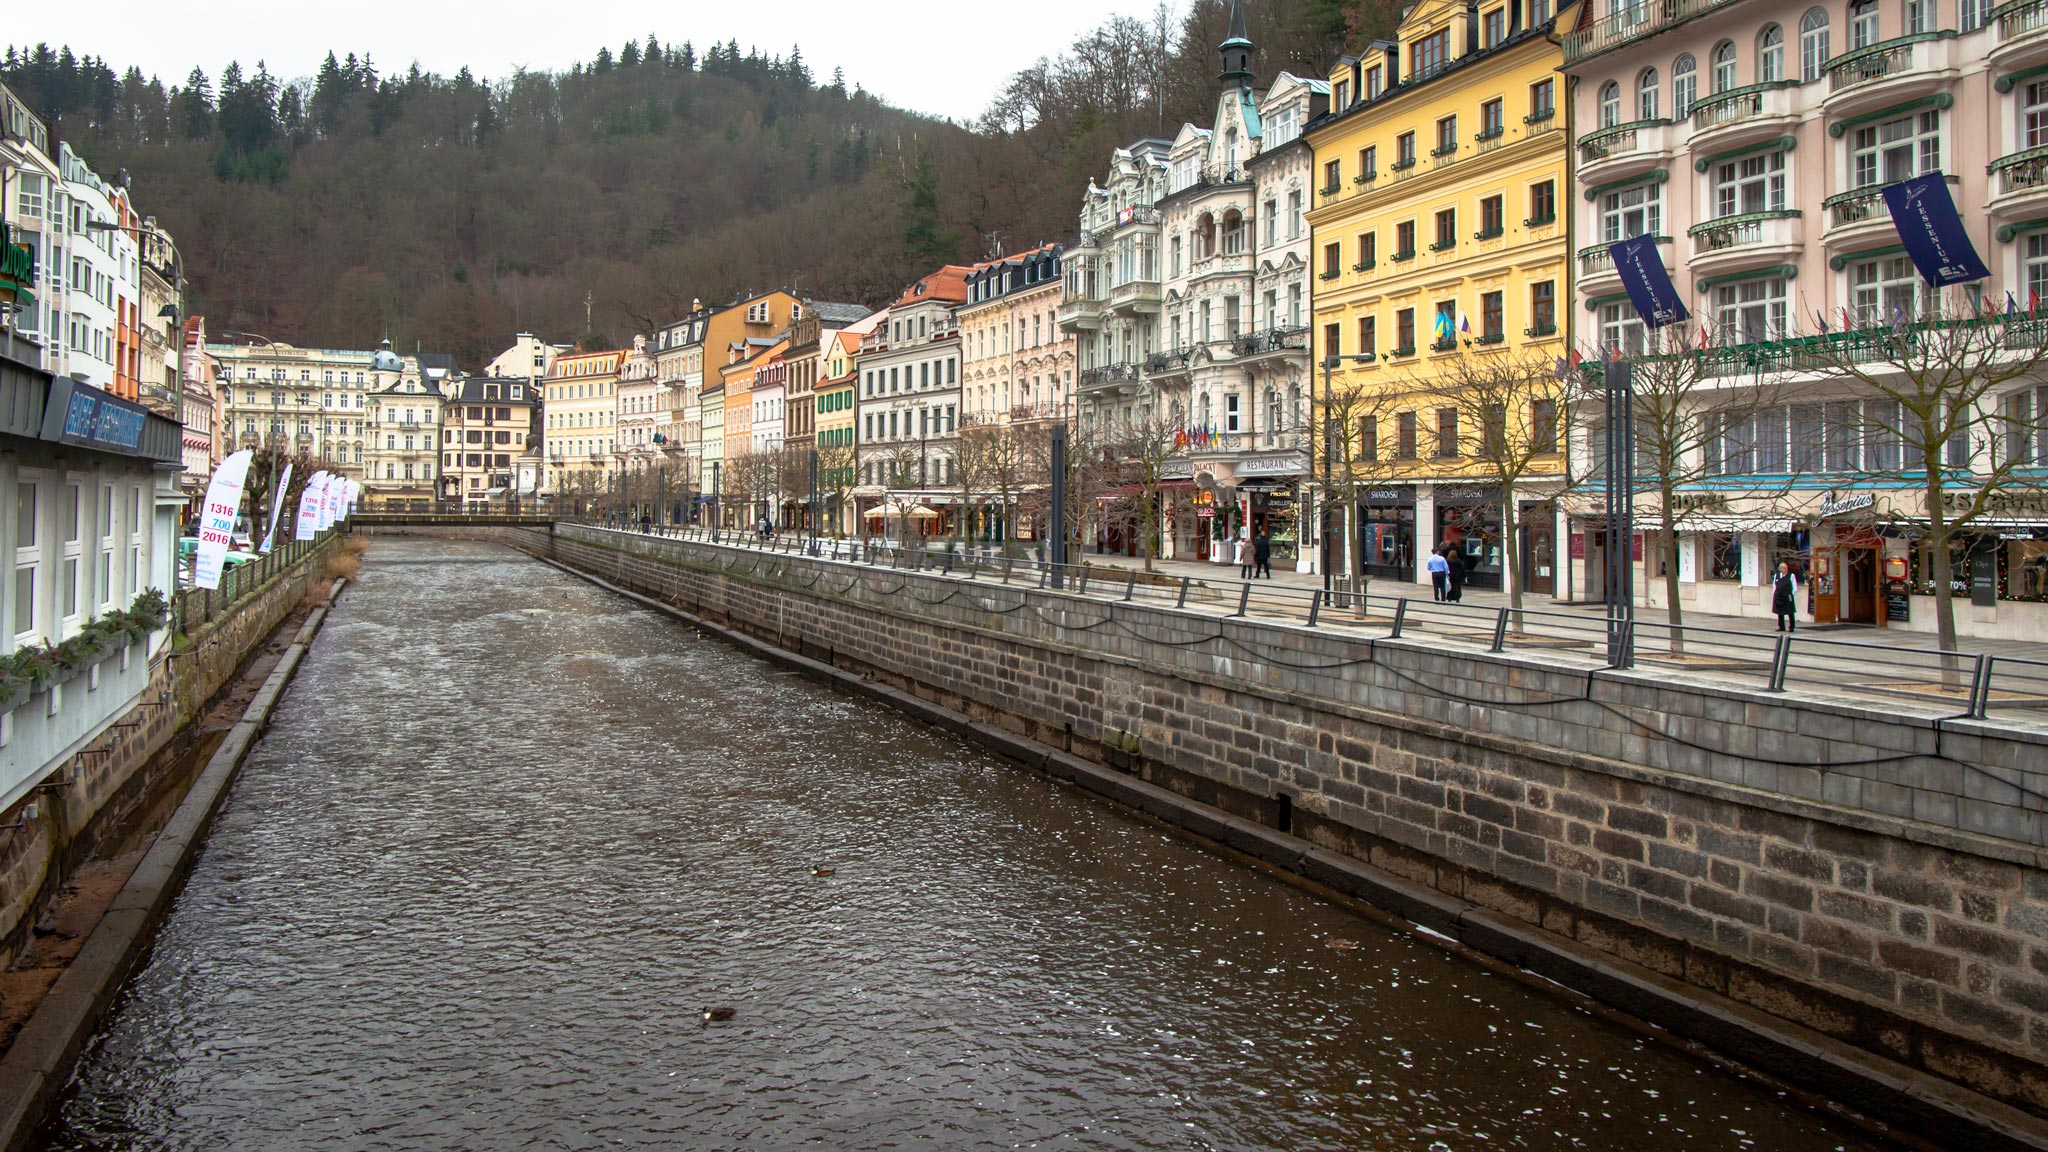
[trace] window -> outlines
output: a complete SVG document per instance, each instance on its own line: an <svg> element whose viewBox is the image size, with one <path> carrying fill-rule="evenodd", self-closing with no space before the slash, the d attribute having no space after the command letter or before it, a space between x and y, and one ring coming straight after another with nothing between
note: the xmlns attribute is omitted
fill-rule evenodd
<svg viewBox="0 0 2048 1152"><path fill-rule="evenodd" d="M1416 162L1416 149L1415 134L1411 131L1402 133L1397 137L1396 146L1397 158L1394 166L1397 171L1412 168Z"/></svg>
<svg viewBox="0 0 2048 1152"><path fill-rule="evenodd" d="M1555 115L1554 80L1546 79L1531 85L1530 90L1530 111L1527 121L1533 123L1551 118Z"/></svg>
<svg viewBox="0 0 2048 1152"><path fill-rule="evenodd" d="M1724 334L1735 333L1745 343L1784 339L1792 335L1788 320L1788 300L1787 281L1781 278L1769 278L1722 285L1713 289L1713 302L1718 326Z"/></svg>
<svg viewBox="0 0 2048 1152"><path fill-rule="evenodd" d="M1730 90L1737 86L1737 74L1736 65L1737 51L1732 41L1724 41L1713 51L1712 91L1717 94Z"/></svg>
<svg viewBox="0 0 2048 1152"><path fill-rule="evenodd" d="M1682 119L1689 114L1697 96L1696 62L1692 55L1684 54L1677 58L1673 63L1672 114L1674 119Z"/></svg>
<svg viewBox="0 0 2048 1152"><path fill-rule="evenodd" d="M1299 239L1303 233L1304 216L1303 212L1302 195L1299 190L1291 191L1288 196L1289 234L1289 239Z"/></svg>
<svg viewBox="0 0 2048 1152"><path fill-rule="evenodd" d="M1966 32L1980 28L1988 24L1991 10L1993 6L1991 0L1959 0L1959 14L1961 29Z"/></svg>
<svg viewBox="0 0 2048 1152"><path fill-rule="evenodd" d="M1457 117L1453 115L1439 119L1436 123L1436 145L1432 155L1436 157L1442 157L1455 152L1458 146Z"/></svg>
<svg viewBox="0 0 2048 1152"><path fill-rule="evenodd" d="M1396 342L1395 355L1412 355L1415 350L1415 311L1412 307L1396 310Z"/></svg>
<svg viewBox="0 0 2048 1152"><path fill-rule="evenodd" d="M1364 88L1363 95L1366 100L1376 99L1382 93L1384 86L1384 74L1381 66L1375 65L1366 70L1364 78Z"/></svg>
<svg viewBox="0 0 2048 1152"><path fill-rule="evenodd" d="M1659 78L1656 68L1645 68L1639 76L1637 82L1637 107L1636 118L1640 120L1655 120L1658 116L1658 92Z"/></svg>
<svg viewBox="0 0 2048 1152"><path fill-rule="evenodd" d="M1771 24L1762 31L1758 41L1757 73L1756 78L1759 83L1774 82L1783 79L1784 35L1782 28L1776 24Z"/></svg>
<svg viewBox="0 0 2048 1152"><path fill-rule="evenodd" d="M2022 91L2021 108L2021 119L2023 131L2022 147L2029 149L2048 144L2048 81L2034 81L2025 85Z"/></svg>
<svg viewBox="0 0 2048 1152"><path fill-rule="evenodd" d="M1600 128L1617 126L1621 121L1621 99L1619 83L1610 80L1600 89L1598 118Z"/></svg>
<svg viewBox="0 0 2048 1152"><path fill-rule="evenodd" d="M1378 462L1379 454L1379 438L1377 416L1369 415L1361 418L1359 422L1357 449L1357 458L1368 463Z"/></svg>
<svg viewBox="0 0 2048 1152"><path fill-rule="evenodd" d="M1333 195L1338 191L1341 175L1341 161L1334 159L1327 162L1324 167L1324 181L1323 192L1326 196Z"/></svg>
<svg viewBox="0 0 2048 1152"><path fill-rule="evenodd" d="M1449 29L1444 29L1418 40L1413 46L1412 57L1415 63L1415 78L1419 80L1427 78L1443 70L1448 63Z"/></svg>
<svg viewBox="0 0 2048 1152"><path fill-rule="evenodd" d="M1940 111L1930 110L1855 129L1851 148L1851 168L1854 187L1861 188L1894 183L1941 169Z"/></svg>
<svg viewBox="0 0 2048 1152"><path fill-rule="evenodd" d="M1829 35L1829 12L1824 8L1816 7L1809 10L1802 18L1800 39L1801 55L1801 80L1806 83L1819 79L1824 72L1830 56Z"/></svg>
<svg viewBox="0 0 2048 1152"><path fill-rule="evenodd" d="M2031 232L2026 235L2023 260L2025 281L2030 305L2035 299L2048 300L2048 232Z"/></svg>
<svg viewBox="0 0 2048 1152"><path fill-rule="evenodd" d="M1492 343L1504 340L1504 320L1503 293L1499 291L1481 293L1480 301L1482 321L1481 332L1482 341Z"/></svg>
<svg viewBox="0 0 2048 1152"><path fill-rule="evenodd" d="M1443 407L1436 410L1436 428L1437 434L1435 455L1440 458L1454 458L1459 455L1458 410L1454 407Z"/></svg>
<svg viewBox="0 0 2048 1152"><path fill-rule="evenodd" d="M1922 283L1909 257L1900 255L1853 264L1851 268L1851 296L1859 324L1891 324L1897 319L1913 319L1921 315L1923 303Z"/></svg>
<svg viewBox="0 0 2048 1152"><path fill-rule="evenodd" d="M38 633L36 606L37 587L36 574L41 559L39 525L39 483L27 473L22 473L17 483L15 535L16 549L13 594L13 630L18 642L23 637L31 637Z"/></svg>
<svg viewBox="0 0 2048 1152"><path fill-rule="evenodd" d="M1849 12L1849 50L1854 50L1870 46L1878 42L1879 36L1879 0L1853 0Z"/></svg>
<svg viewBox="0 0 2048 1152"><path fill-rule="evenodd" d="M1415 221L1398 222L1395 227L1396 233L1396 251L1393 255L1393 259L1398 260L1412 259L1416 253L1415 244Z"/></svg>
<svg viewBox="0 0 2048 1152"><path fill-rule="evenodd" d="M1322 279L1333 279L1339 275L1341 259L1340 251L1341 245L1335 241L1325 244L1324 251L1324 269Z"/></svg>
<svg viewBox="0 0 2048 1152"><path fill-rule="evenodd" d="M1640 185L1607 194L1601 198L1601 233L1603 242L1610 243L1641 235L1661 235L1662 184Z"/></svg>
<svg viewBox="0 0 2048 1152"><path fill-rule="evenodd" d="M1324 356L1329 357L1341 356L1341 326L1335 322L1324 325Z"/></svg>
<svg viewBox="0 0 2048 1152"><path fill-rule="evenodd" d="M1645 348L1646 329L1630 304L1621 302L1603 305L1599 311L1601 347L1624 355L1641 355Z"/></svg>
<svg viewBox="0 0 2048 1152"><path fill-rule="evenodd" d="M1786 153L1778 151L1722 163L1715 166L1713 179L1714 213L1716 218L1784 210L1786 206Z"/></svg>
<svg viewBox="0 0 2048 1152"><path fill-rule="evenodd" d="M1506 38L1506 13L1504 8L1496 8L1483 15L1483 46L1490 48L1499 44Z"/></svg>
<svg viewBox="0 0 2048 1152"><path fill-rule="evenodd" d="M1904 0L1904 33L1909 34L1931 32L1935 30L1936 16L1936 0Z"/></svg>
<svg viewBox="0 0 2048 1152"><path fill-rule="evenodd" d="M1437 335L1434 346L1437 350L1448 351L1455 347L1457 342L1456 320L1457 308L1455 301L1446 300L1437 302L1435 313L1434 330Z"/></svg>
<svg viewBox="0 0 2048 1152"><path fill-rule="evenodd" d="M1504 101L1498 98L1482 103L1480 131L1477 139L1484 141L1498 138L1504 134Z"/></svg>
<svg viewBox="0 0 2048 1152"><path fill-rule="evenodd" d="M1556 286L1554 281L1542 281L1531 284L1531 303L1530 307L1531 325L1528 335L1535 336L1553 334L1556 330Z"/></svg>
<svg viewBox="0 0 2048 1152"><path fill-rule="evenodd" d="M1357 237L1358 265L1361 270L1368 270L1376 266L1376 232L1371 232L1362 233Z"/></svg>
<svg viewBox="0 0 2048 1152"><path fill-rule="evenodd" d="M1543 398L1532 401L1530 416L1530 447L1539 454L1558 451L1558 405L1555 399Z"/></svg>
<svg viewBox="0 0 2048 1152"><path fill-rule="evenodd" d="M1397 457L1401 459L1415 459L1418 455L1418 419L1415 411L1404 411L1397 415Z"/></svg>
<svg viewBox="0 0 2048 1152"><path fill-rule="evenodd" d="M1555 222L1557 215L1557 204L1554 180L1545 180L1530 186L1530 214L1526 224L1533 227Z"/></svg>
<svg viewBox="0 0 2048 1152"><path fill-rule="evenodd" d="M1456 228L1456 209L1444 209L1435 213L1435 241L1432 246L1432 251L1443 251L1454 247L1457 241Z"/></svg>
<svg viewBox="0 0 2048 1152"><path fill-rule="evenodd" d="M1357 183L1367 183L1376 177L1376 147L1368 147L1360 150L1358 156L1358 171L1353 180Z"/></svg>
<svg viewBox="0 0 2048 1152"><path fill-rule="evenodd" d="M1358 353L1362 355L1376 355L1377 347L1376 317L1372 316L1358 318Z"/></svg>
<svg viewBox="0 0 2048 1152"><path fill-rule="evenodd" d="M1502 236L1505 230L1504 207L1504 198L1498 195L1482 198L1480 205L1480 228L1477 238L1484 239Z"/></svg>

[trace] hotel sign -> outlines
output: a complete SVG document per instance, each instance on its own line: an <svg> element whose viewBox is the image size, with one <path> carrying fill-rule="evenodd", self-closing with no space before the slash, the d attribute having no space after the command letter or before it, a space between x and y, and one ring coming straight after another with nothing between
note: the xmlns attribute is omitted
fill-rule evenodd
<svg viewBox="0 0 2048 1152"><path fill-rule="evenodd" d="M1875 506L1875 494L1870 492L1861 492L1837 499L1832 497L1823 500L1818 509L1818 518L1823 520L1852 512L1867 510Z"/></svg>

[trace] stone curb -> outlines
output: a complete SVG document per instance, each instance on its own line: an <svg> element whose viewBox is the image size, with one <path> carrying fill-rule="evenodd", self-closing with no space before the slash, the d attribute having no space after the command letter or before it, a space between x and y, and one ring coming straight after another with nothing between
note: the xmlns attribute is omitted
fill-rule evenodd
<svg viewBox="0 0 2048 1152"><path fill-rule="evenodd" d="M2048 1151L2048 1120L1735 1002L1380 870L1366 863L1227 813L1146 781L965 716L954 710L775 645L554 560L542 562L787 667L870 697L1062 780L1362 902L1715 1050L1885 1123L1920 1133L1939 1133L1948 1148Z"/></svg>
<svg viewBox="0 0 2048 1152"><path fill-rule="evenodd" d="M237 723L230 730L74 958L22 1028L0 1064L0 1151L19 1152L32 1144L52 1103L68 1084L76 1058L145 952L180 890L213 819L239 771L244 756L260 734L346 581L337 577L322 605L312 611Z"/></svg>

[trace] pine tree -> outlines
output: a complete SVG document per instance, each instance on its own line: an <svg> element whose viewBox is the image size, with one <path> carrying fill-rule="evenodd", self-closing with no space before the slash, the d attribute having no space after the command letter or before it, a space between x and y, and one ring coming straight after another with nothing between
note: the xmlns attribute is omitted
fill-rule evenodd
<svg viewBox="0 0 2048 1152"><path fill-rule="evenodd" d="M202 69L194 67L179 95L183 131L187 139L204 140L211 136L214 124L214 113L211 84Z"/></svg>
<svg viewBox="0 0 2048 1152"><path fill-rule="evenodd" d="M641 62L639 42L629 39L622 47L618 60L621 67L635 67Z"/></svg>
<svg viewBox="0 0 2048 1152"><path fill-rule="evenodd" d="M786 65L786 76L795 85L806 91L811 87L812 75L803 61L800 46L793 46Z"/></svg>
<svg viewBox="0 0 2048 1152"><path fill-rule="evenodd" d="M691 41L686 39L680 51L679 66L684 72L690 72L696 70L696 55Z"/></svg>

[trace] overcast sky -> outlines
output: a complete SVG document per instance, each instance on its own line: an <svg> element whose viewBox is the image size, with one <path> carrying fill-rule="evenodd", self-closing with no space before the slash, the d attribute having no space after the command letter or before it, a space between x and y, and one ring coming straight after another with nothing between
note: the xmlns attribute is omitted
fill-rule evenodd
<svg viewBox="0 0 2048 1152"><path fill-rule="evenodd" d="M353 0L286 5L248 0L207 0L188 6L105 0L97 4L42 3L10 6L5 38L19 46L45 41L102 57L119 71L133 64L171 84L201 65L214 80L232 58L251 70L259 58L285 80L311 76L327 51L368 53L384 73L405 69L416 60L426 69L451 75L465 64L480 75L502 76L516 67L558 70L653 31L664 44L689 39L698 47L731 39L774 56L797 44L820 83L841 66L848 78L897 106L964 119L980 113L1009 74L1042 56L1055 55L1081 33L1116 13L1147 14L1152 0L1027 0L1023 3L865 4L828 0L650 2L646 0L592 0L578 5L527 0L451 3L440 0Z"/></svg>

